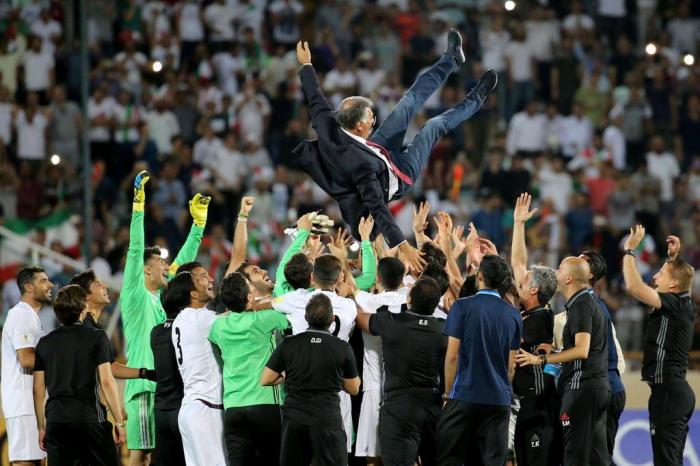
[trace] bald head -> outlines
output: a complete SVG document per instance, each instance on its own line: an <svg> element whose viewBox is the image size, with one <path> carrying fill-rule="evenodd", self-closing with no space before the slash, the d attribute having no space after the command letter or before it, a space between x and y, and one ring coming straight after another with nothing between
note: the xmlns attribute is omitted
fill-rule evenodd
<svg viewBox="0 0 700 466"><path fill-rule="evenodd" d="M557 272L557 279L560 290L562 290L567 287L579 287L588 285L590 277L590 268L587 261L579 257L566 257L561 263Z"/></svg>

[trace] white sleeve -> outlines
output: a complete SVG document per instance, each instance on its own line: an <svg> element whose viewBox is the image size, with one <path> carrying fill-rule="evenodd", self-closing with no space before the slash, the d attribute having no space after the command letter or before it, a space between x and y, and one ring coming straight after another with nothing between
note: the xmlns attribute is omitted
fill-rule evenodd
<svg viewBox="0 0 700 466"><path fill-rule="evenodd" d="M375 311L372 301L373 294L363 291L359 291L355 297L355 301L360 308L366 313L374 313Z"/></svg>
<svg viewBox="0 0 700 466"><path fill-rule="evenodd" d="M208 335L210 331L211 327L214 322L218 317L214 311L207 310L203 310L196 313L196 322L199 329Z"/></svg>
<svg viewBox="0 0 700 466"><path fill-rule="evenodd" d="M624 374L626 366L624 355L616 335L616 331L614 326L611 322L612 334L613 332L613 338L617 352L618 360L617 368L620 375Z"/></svg>
<svg viewBox="0 0 700 466"><path fill-rule="evenodd" d="M271 303L273 309L284 314L292 314L291 306L288 305L288 300L285 295L280 297L273 299Z"/></svg>
<svg viewBox="0 0 700 466"><path fill-rule="evenodd" d="M11 331L10 338L15 351L27 348L35 348L41 335L41 328L37 321L30 315L24 312L18 319L16 324Z"/></svg>

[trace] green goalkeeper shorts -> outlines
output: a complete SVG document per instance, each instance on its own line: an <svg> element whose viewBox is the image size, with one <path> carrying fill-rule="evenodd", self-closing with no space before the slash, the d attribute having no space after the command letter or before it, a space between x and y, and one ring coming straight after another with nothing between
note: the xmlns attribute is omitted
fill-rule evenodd
<svg viewBox="0 0 700 466"><path fill-rule="evenodd" d="M151 450L155 448L155 429L154 400L155 394L152 392L143 392L134 396L131 400L127 401L125 409L127 416L126 426L127 440L127 447L131 450Z"/></svg>

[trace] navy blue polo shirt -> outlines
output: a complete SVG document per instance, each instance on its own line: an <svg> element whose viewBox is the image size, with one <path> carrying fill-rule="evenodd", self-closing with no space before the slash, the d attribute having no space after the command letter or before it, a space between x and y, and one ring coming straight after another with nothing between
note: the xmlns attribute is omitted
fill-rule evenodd
<svg viewBox="0 0 700 466"><path fill-rule="evenodd" d="M481 290L474 296L457 300L453 305L446 320L444 331L446 335L460 340L458 369L455 381L449 398L477 404L504 406L511 406L511 385L508 375L509 351L519 349L523 326L521 317L517 310L502 299L495 290Z"/></svg>
<svg viewBox="0 0 700 466"><path fill-rule="evenodd" d="M612 318L608 308L602 299L594 293L593 289L589 289L589 293L595 298L599 306L603 311L607 322L608 332L608 377L611 389L613 394L625 391L618 369L618 359L617 348L614 339Z"/></svg>

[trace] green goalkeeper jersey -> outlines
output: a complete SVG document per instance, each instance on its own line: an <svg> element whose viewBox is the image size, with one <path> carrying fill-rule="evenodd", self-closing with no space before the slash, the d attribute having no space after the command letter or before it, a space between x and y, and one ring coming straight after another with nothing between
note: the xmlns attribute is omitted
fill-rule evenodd
<svg viewBox="0 0 700 466"><path fill-rule="evenodd" d="M127 362L130 367L154 369L154 362L150 344L150 334L153 327L165 321L166 316L160 300L160 290L152 294L145 286L144 267L144 251L145 247L144 230L144 212L133 211L130 229L130 239L120 296L120 305L124 336L125 336ZM170 267L169 276L173 277L180 264L195 260L202 239L204 228L193 224L185 243ZM155 392L156 383L145 379L128 379L126 383L124 396L126 401L130 400L133 396L143 392Z"/></svg>

